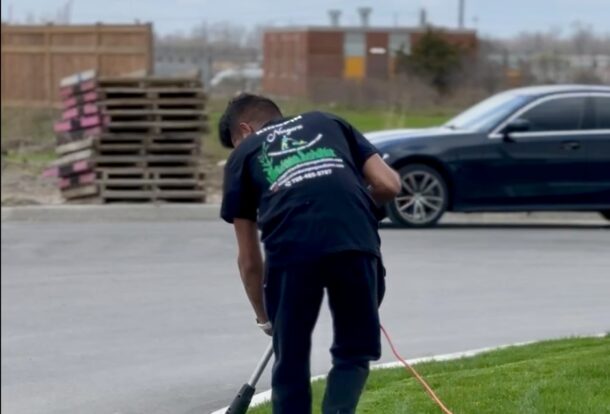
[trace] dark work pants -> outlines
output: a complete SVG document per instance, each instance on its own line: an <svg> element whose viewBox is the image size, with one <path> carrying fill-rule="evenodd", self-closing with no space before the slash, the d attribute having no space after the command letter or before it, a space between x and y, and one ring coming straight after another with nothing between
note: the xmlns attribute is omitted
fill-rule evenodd
<svg viewBox="0 0 610 414"><path fill-rule="evenodd" d="M384 272L379 259L375 256L360 252L343 252L330 255L316 261L289 266L275 267L271 263L267 268L265 286L265 303L269 317L273 325L273 342L275 358L272 377L272 402L274 414L311 414L310 357L312 332L318 316L324 292L326 288L334 327L334 340L331 350L333 366L329 374L322 410L323 414L347 414L354 413L369 372L369 361L379 359L381 352L378 307L385 291Z"/></svg>

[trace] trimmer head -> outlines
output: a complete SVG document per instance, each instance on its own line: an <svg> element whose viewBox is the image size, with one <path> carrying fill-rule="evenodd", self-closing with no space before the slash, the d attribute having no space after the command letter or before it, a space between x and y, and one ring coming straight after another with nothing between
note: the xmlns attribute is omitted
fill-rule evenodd
<svg viewBox="0 0 610 414"><path fill-rule="evenodd" d="M265 369L273 353L273 345L271 342L267 348L264 355L257 365L251 377L247 383L243 385L226 412L226 414L246 414L255 391L255 388L257 383Z"/></svg>

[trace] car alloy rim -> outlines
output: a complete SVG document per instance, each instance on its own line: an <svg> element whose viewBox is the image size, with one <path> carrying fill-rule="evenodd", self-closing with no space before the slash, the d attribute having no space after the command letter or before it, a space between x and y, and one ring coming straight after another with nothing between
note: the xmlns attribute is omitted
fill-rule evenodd
<svg viewBox="0 0 610 414"><path fill-rule="evenodd" d="M413 171L402 176L402 192L395 198L394 202L398 212L405 220L415 223L425 223L431 221L436 218L443 208L445 195L441 182L433 175L424 171Z"/></svg>

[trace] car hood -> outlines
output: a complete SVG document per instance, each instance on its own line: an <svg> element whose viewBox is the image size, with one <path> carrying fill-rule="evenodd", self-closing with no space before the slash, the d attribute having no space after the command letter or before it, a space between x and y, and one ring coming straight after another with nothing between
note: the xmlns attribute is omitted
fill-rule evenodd
<svg viewBox="0 0 610 414"><path fill-rule="evenodd" d="M452 134L458 132L448 128L440 127L436 127L432 128L406 129L399 129L369 132L364 134L367 139L373 144L380 144L400 139L417 138L422 138L435 136Z"/></svg>

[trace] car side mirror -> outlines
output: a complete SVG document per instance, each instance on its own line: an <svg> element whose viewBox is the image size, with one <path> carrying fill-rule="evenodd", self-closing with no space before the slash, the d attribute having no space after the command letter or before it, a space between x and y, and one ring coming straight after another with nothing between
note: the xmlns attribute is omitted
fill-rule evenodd
<svg viewBox="0 0 610 414"><path fill-rule="evenodd" d="M530 130L531 126L530 122L528 120L521 118L513 120L507 124L503 131L503 139L506 141L511 142L514 140L510 136L510 134L518 132L525 132Z"/></svg>

